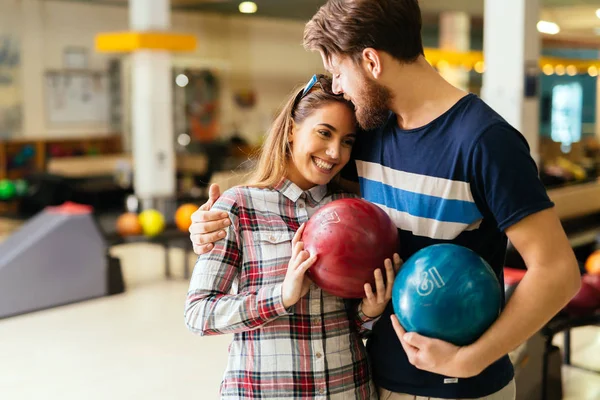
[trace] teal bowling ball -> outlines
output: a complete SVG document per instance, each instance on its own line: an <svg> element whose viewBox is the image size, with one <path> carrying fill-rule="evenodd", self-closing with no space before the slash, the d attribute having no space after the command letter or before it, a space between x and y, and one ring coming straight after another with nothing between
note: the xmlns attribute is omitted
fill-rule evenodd
<svg viewBox="0 0 600 400"><path fill-rule="evenodd" d="M422 249L414 254L403 264L394 281L392 295L392 304L399 321L407 332L416 332L424 336L443 340L461 346L470 344L477 340L499 316L502 304L502 289L495 274L489 264L473 251L464 247L452 244L437 244Z"/></svg>
<svg viewBox="0 0 600 400"><path fill-rule="evenodd" d="M23 156L27 159L28 159L34 156L35 154L35 148L31 145L25 145L22 151Z"/></svg>

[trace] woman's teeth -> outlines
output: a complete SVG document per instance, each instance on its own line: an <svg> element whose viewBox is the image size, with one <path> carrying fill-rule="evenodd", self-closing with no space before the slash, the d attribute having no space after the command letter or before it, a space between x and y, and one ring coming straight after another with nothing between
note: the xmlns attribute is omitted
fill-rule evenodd
<svg viewBox="0 0 600 400"><path fill-rule="evenodd" d="M330 170L333 168L334 164L329 163L317 158L313 158L313 159L315 163L318 167L326 170Z"/></svg>

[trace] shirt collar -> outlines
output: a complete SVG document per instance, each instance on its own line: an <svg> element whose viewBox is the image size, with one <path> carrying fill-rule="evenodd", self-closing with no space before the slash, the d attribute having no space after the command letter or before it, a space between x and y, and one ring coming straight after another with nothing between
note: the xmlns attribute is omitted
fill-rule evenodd
<svg viewBox="0 0 600 400"><path fill-rule="evenodd" d="M295 184L286 178L284 178L273 188L295 203L302 197L310 201L315 203L319 203L323 199L327 193L327 185L317 185L306 191L304 191L299 187Z"/></svg>

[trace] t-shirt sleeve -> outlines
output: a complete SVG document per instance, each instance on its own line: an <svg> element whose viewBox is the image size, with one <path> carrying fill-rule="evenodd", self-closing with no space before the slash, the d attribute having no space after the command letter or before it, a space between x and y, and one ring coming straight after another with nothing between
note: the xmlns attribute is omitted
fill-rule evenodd
<svg viewBox="0 0 600 400"><path fill-rule="evenodd" d="M487 129L473 146L471 161L471 186L476 203L490 213L496 221L500 230L504 231L511 226L528 216L540 211L554 206L547 194L546 190L539 177L537 166L530 154L529 147L524 137L512 127L506 124L498 124Z"/></svg>

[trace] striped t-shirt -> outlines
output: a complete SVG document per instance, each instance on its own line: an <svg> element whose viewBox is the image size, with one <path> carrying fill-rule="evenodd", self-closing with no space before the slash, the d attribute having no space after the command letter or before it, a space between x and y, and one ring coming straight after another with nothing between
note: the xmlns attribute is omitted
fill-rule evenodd
<svg viewBox="0 0 600 400"><path fill-rule="evenodd" d="M347 179L358 181L364 198L378 205L387 212L396 224L400 233L400 256L405 260L417 251L427 246L439 243L454 243L472 249L489 262L502 283L502 271L507 243L504 230L529 215L553 206L538 176L537 168L530 154L524 137L476 96L469 94L461 99L448 111L427 125L413 130L403 130L398 127L395 115L391 115L386 125L380 129L360 135L353 149L354 162L342 174ZM473 398L486 396L499 390L513 378L513 369L506 355L474 378L456 380L419 370L410 364L392 327L389 316L393 311L391 303L374 328L367 347L371 357L375 383L391 391L429 397L448 398Z"/></svg>

